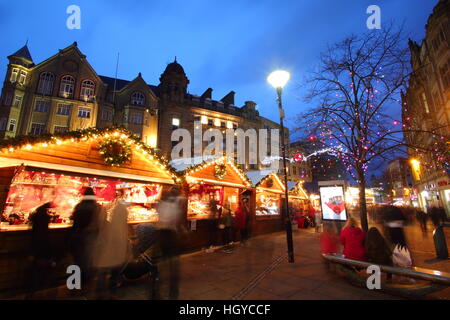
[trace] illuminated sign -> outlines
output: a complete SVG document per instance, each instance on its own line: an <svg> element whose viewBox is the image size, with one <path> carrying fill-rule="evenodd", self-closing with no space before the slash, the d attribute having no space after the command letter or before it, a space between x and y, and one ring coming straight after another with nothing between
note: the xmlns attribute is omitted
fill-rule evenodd
<svg viewBox="0 0 450 320"><path fill-rule="evenodd" d="M345 206L344 190L343 186L328 186L326 187L320 187L319 190L320 195L322 212L322 216L323 220L346 221L347 219L347 214Z"/></svg>

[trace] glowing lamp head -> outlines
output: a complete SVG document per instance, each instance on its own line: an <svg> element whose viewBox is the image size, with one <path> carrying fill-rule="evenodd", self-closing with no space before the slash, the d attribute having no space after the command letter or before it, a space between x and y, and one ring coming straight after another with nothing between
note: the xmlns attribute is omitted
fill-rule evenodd
<svg viewBox="0 0 450 320"><path fill-rule="evenodd" d="M283 88L289 80L290 78L290 73L286 71L282 70L277 70L273 72L267 77L267 81L275 88Z"/></svg>

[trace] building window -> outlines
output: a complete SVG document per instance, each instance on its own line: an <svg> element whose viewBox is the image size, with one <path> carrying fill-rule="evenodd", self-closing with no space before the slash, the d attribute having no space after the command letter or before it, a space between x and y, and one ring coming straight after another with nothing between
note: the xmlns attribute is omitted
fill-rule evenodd
<svg viewBox="0 0 450 320"><path fill-rule="evenodd" d="M6 92L4 98L4 105L6 106L10 106L12 102L12 96L10 92Z"/></svg>
<svg viewBox="0 0 450 320"><path fill-rule="evenodd" d="M45 125L43 124L36 123L32 123L31 128L30 134L33 135L41 135L45 130Z"/></svg>
<svg viewBox="0 0 450 320"><path fill-rule="evenodd" d="M13 106L19 108L21 107L22 101L22 97L20 96L16 96L15 95L14 102Z"/></svg>
<svg viewBox="0 0 450 320"><path fill-rule="evenodd" d="M201 118L201 123L203 124L207 124L208 122L208 120L206 116L202 115Z"/></svg>
<svg viewBox="0 0 450 320"><path fill-rule="evenodd" d="M19 73L19 69L15 68L13 68L11 73L10 82L13 83L17 81L18 73Z"/></svg>
<svg viewBox="0 0 450 320"><path fill-rule="evenodd" d="M201 116L194 116L194 122L200 122L201 120Z"/></svg>
<svg viewBox="0 0 450 320"><path fill-rule="evenodd" d="M75 83L75 79L71 76L67 75L67 76L62 77L61 81L60 92L60 96L66 98L72 98L73 96L74 87Z"/></svg>
<svg viewBox="0 0 450 320"><path fill-rule="evenodd" d="M208 119L208 124L209 126L213 126L214 122L213 119Z"/></svg>
<svg viewBox="0 0 450 320"><path fill-rule="evenodd" d="M53 90L54 79L54 75L51 73L47 72L43 72L40 76L37 93L45 95L51 95Z"/></svg>
<svg viewBox="0 0 450 320"><path fill-rule="evenodd" d="M56 114L60 115L64 115L66 116L70 115L71 111L71 104L58 104L57 107Z"/></svg>
<svg viewBox="0 0 450 320"><path fill-rule="evenodd" d="M131 104L134 105L144 105L145 103L145 97L143 93L139 92L134 92L131 96Z"/></svg>
<svg viewBox="0 0 450 320"><path fill-rule="evenodd" d="M0 131L2 131L6 129L6 127L7 119L5 118L0 118Z"/></svg>
<svg viewBox="0 0 450 320"><path fill-rule="evenodd" d="M95 87L95 83L93 81L89 80L84 80L82 83L80 95L80 98L85 101L91 101L94 96Z"/></svg>
<svg viewBox="0 0 450 320"><path fill-rule="evenodd" d="M8 131L13 132L15 129L16 123L16 119L10 119L8 129Z"/></svg>
<svg viewBox="0 0 450 320"><path fill-rule="evenodd" d="M21 69L19 77L18 82L20 85L24 85L26 80L27 72L22 70Z"/></svg>
<svg viewBox="0 0 450 320"><path fill-rule="evenodd" d="M113 118L113 113L112 111L108 109L104 109L102 112L102 114L101 119L105 121L112 122Z"/></svg>
<svg viewBox="0 0 450 320"><path fill-rule="evenodd" d="M143 123L143 118L141 113L132 113L130 116L130 123L140 125Z"/></svg>
<svg viewBox="0 0 450 320"><path fill-rule="evenodd" d="M79 107L78 110L78 117L81 118L90 118L91 116L91 108L81 107Z"/></svg>
<svg viewBox="0 0 450 320"><path fill-rule="evenodd" d="M172 118L172 130L178 129L180 125L180 119L178 118Z"/></svg>
<svg viewBox="0 0 450 320"><path fill-rule="evenodd" d="M34 112L49 112L50 106L50 102L48 101L37 100L35 104Z"/></svg>
<svg viewBox="0 0 450 320"><path fill-rule="evenodd" d="M64 133L68 131L68 127L62 126L54 126L54 133Z"/></svg>

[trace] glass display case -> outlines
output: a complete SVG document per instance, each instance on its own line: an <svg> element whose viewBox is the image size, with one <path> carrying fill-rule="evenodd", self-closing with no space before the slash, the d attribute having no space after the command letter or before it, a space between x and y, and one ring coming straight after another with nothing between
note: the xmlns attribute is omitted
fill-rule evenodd
<svg viewBox="0 0 450 320"><path fill-rule="evenodd" d="M5 208L2 214L2 229L12 226L28 225L30 215L41 205L47 202L52 202L51 219L51 224L71 225L70 218L76 205L82 198L83 191L87 187L92 187L100 204L107 207L115 198L117 189L124 189L124 199L129 205L129 222L155 222L159 219L154 207L161 195L162 185L153 183L149 184L110 180L56 173L50 173L27 170L22 170L15 174L12 180L6 200Z"/></svg>
<svg viewBox="0 0 450 320"><path fill-rule="evenodd" d="M258 191L256 195L256 213L255 211L256 216L275 216L281 214L281 195L274 193Z"/></svg>

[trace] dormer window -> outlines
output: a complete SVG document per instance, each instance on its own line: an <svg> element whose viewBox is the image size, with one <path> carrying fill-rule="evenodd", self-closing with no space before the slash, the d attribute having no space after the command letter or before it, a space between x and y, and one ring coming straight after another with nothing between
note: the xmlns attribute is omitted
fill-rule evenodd
<svg viewBox="0 0 450 320"><path fill-rule="evenodd" d="M53 90L54 79L54 75L51 73L47 72L43 72L40 76L39 81L37 92L37 93L45 95L51 95L51 94Z"/></svg>
<svg viewBox="0 0 450 320"><path fill-rule="evenodd" d="M85 101L91 101L94 96L95 88L95 84L93 81L89 80L84 80L82 83L80 95L80 98Z"/></svg>
<svg viewBox="0 0 450 320"><path fill-rule="evenodd" d="M63 77L62 77L61 81L60 90L60 96L66 98L72 98L73 96L75 81L75 80L72 76L68 75Z"/></svg>
<svg viewBox="0 0 450 320"><path fill-rule="evenodd" d="M19 77L18 82L20 85L24 85L26 80L27 72L22 70L21 69Z"/></svg>
<svg viewBox="0 0 450 320"><path fill-rule="evenodd" d="M145 97L143 93L141 92L134 92L131 96L131 104L134 105L144 105L145 103Z"/></svg>
<svg viewBox="0 0 450 320"><path fill-rule="evenodd" d="M13 83L17 81L18 73L19 73L19 69L15 68L12 69L10 80L12 84Z"/></svg>

